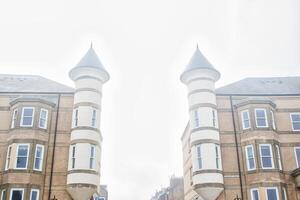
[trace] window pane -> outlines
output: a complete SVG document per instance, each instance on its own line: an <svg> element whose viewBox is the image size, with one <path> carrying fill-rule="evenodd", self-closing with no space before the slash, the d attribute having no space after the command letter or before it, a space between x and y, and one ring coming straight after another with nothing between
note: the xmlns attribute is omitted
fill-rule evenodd
<svg viewBox="0 0 300 200"><path fill-rule="evenodd" d="M293 121L300 121L300 114L292 114L291 116Z"/></svg>
<svg viewBox="0 0 300 200"><path fill-rule="evenodd" d="M32 123L32 117L23 117L22 125L31 125Z"/></svg>
<svg viewBox="0 0 300 200"><path fill-rule="evenodd" d="M249 120L245 120L244 123L244 128L249 128L250 127L250 123Z"/></svg>
<svg viewBox="0 0 300 200"><path fill-rule="evenodd" d="M42 149L44 149L40 146L38 146L37 149L36 153L36 157L37 157L41 158L42 156Z"/></svg>
<svg viewBox="0 0 300 200"><path fill-rule="evenodd" d="M38 199L37 192L38 191L32 191L31 196L31 200L37 200Z"/></svg>
<svg viewBox="0 0 300 200"><path fill-rule="evenodd" d="M267 189L267 192L268 200L278 200L276 189Z"/></svg>
<svg viewBox="0 0 300 200"><path fill-rule="evenodd" d="M18 148L18 156L27 156L28 150L28 146L26 145L20 145Z"/></svg>
<svg viewBox="0 0 300 200"><path fill-rule="evenodd" d="M12 193L12 195L11 200L22 200L22 198L23 192L19 190L14 190Z"/></svg>
<svg viewBox="0 0 300 200"><path fill-rule="evenodd" d="M293 129L296 130L300 130L300 123L298 122L294 122L293 125Z"/></svg>
<svg viewBox="0 0 300 200"><path fill-rule="evenodd" d="M25 108L23 113L25 113L22 115L27 116L32 116L33 114L33 109L31 108Z"/></svg>
<svg viewBox="0 0 300 200"><path fill-rule="evenodd" d="M257 125L260 126L266 126L266 120L264 119L257 119Z"/></svg>
<svg viewBox="0 0 300 200"><path fill-rule="evenodd" d="M255 167L255 163L253 158L252 158L248 160L249 164L249 169L254 169Z"/></svg>
<svg viewBox="0 0 300 200"><path fill-rule="evenodd" d="M261 146L261 152L263 156L271 156L270 147L268 146Z"/></svg>
<svg viewBox="0 0 300 200"><path fill-rule="evenodd" d="M249 158L252 158L253 156L253 151L252 147L247 147L247 154Z"/></svg>
<svg viewBox="0 0 300 200"><path fill-rule="evenodd" d="M246 110L244 113L243 111L243 119L245 120L249 120L248 113Z"/></svg>
<svg viewBox="0 0 300 200"><path fill-rule="evenodd" d="M261 118L265 118L265 111L263 110L256 110L256 117Z"/></svg>
<svg viewBox="0 0 300 200"><path fill-rule="evenodd" d="M35 164L34 168L36 169L40 169L41 159L40 158L36 158L35 160Z"/></svg>
<svg viewBox="0 0 300 200"><path fill-rule="evenodd" d="M263 167L272 167L272 159L270 158L265 157L262 159L263 165Z"/></svg>
<svg viewBox="0 0 300 200"><path fill-rule="evenodd" d="M259 200L259 195L258 190L252 190L252 200Z"/></svg>
<svg viewBox="0 0 300 200"><path fill-rule="evenodd" d="M297 161L298 163L298 167L300 167L300 150L298 147L296 150Z"/></svg>
<svg viewBox="0 0 300 200"><path fill-rule="evenodd" d="M17 168L25 168L26 167L27 159L26 157L19 157L17 160Z"/></svg>

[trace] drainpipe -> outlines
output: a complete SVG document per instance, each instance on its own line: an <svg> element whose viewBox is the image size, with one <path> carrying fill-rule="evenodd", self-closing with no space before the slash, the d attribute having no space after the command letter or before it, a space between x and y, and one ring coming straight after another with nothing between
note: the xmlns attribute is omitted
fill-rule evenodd
<svg viewBox="0 0 300 200"><path fill-rule="evenodd" d="M51 167L50 176L49 189L48 196L48 200L50 200L51 196L52 188L53 172L54 164L55 154L56 140L57 132L58 122L59 112L60 102L61 94L58 94L57 105L56 114L56 118L54 134L52 156Z"/></svg>
<svg viewBox="0 0 300 200"><path fill-rule="evenodd" d="M241 168L239 152L238 145L237 133L235 121L234 111L232 97L231 95L229 96L230 98L231 112L232 116L234 132L235 137L235 141L236 151L237 159L239 174L240 189L241 195L241 199L244 200L243 195L243 186L242 179Z"/></svg>

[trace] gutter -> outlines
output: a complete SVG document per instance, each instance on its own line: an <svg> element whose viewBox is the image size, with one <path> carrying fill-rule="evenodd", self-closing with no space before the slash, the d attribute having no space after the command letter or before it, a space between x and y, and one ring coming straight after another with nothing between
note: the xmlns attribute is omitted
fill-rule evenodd
<svg viewBox="0 0 300 200"><path fill-rule="evenodd" d="M53 174L54 162L55 156L56 140L58 124L59 111L60 103L61 94L58 94L57 105L56 114L56 118L54 134L52 156L51 166L50 175L49 189L48 196L48 200L50 200L51 196L52 188Z"/></svg>
<svg viewBox="0 0 300 200"><path fill-rule="evenodd" d="M241 168L239 152L238 144L237 133L235 120L233 104L232 100L232 96L231 95L229 96L230 98L231 112L232 116L234 132L235 139L236 153L238 166L239 174L240 190L241 194L241 198L242 200L244 199L243 196L244 196L243 193L243 188L242 177Z"/></svg>

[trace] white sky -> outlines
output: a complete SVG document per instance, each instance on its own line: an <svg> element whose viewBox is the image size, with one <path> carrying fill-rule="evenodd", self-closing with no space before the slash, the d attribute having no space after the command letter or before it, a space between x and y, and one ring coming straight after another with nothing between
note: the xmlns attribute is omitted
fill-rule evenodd
<svg viewBox="0 0 300 200"><path fill-rule="evenodd" d="M0 1L0 73L29 74L38 74L65 84L74 86L68 76L68 72L83 56L93 40L94 48L111 76L111 80L105 85L101 128L104 135L102 165L102 183L108 184L110 200L147 200L157 189L168 184L169 177L173 174L182 175L182 158L180 138L188 119L186 92L184 85L180 83L179 76L195 49L197 41L201 51L222 74L219 86L250 76L275 76L300 75L300 0L140 0L54 0L50 1L32 0L20 1L13 0L9 1Z"/></svg>

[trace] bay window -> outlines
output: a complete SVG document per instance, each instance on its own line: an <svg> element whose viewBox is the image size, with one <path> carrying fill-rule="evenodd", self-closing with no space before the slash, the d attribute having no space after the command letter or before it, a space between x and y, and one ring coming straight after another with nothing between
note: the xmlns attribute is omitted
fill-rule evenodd
<svg viewBox="0 0 300 200"><path fill-rule="evenodd" d="M266 109L255 109L255 115L256 127L261 128L268 127L267 115L266 114Z"/></svg>
<svg viewBox="0 0 300 200"><path fill-rule="evenodd" d="M48 110L44 109L41 109L40 113L39 122L39 128L47 129L48 114Z"/></svg>
<svg viewBox="0 0 300 200"><path fill-rule="evenodd" d="M29 148L29 144L18 144L17 151L16 168L17 169L26 169L27 167L28 162Z"/></svg>
<svg viewBox="0 0 300 200"><path fill-rule="evenodd" d="M34 114L34 108L32 107L23 107L22 111L21 124L22 127L31 127L33 126Z"/></svg>
<svg viewBox="0 0 300 200"><path fill-rule="evenodd" d="M24 196L24 189L22 188L12 188L10 194L10 200L23 200Z"/></svg>
<svg viewBox="0 0 300 200"><path fill-rule="evenodd" d="M256 168L256 166L255 157L253 145L247 145L245 148L246 155L247 167L248 171L251 170L257 169Z"/></svg>
<svg viewBox="0 0 300 200"><path fill-rule="evenodd" d="M295 131L300 131L300 113L291 113L290 115L292 126L292 130Z"/></svg>
<svg viewBox="0 0 300 200"><path fill-rule="evenodd" d="M36 147L35 151L34 164L34 170L36 170L41 171L42 169L43 164L44 150L44 146L42 145L37 144Z"/></svg>
<svg viewBox="0 0 300 200"><path fill-rule="evenodd" d="M250 190L251 196L251 200L260 200L259 194L259 190L256 188L254 188Z"/></svg>
<svg viewBox="0 0 300 200"><path fill-rule="evenodd" d="M279 200L278 189L275 187L268 187L270 188L266 188L266 194L267 200Z"/></svg>
<svg viewBox="0 0 300 200"><path fill-rule="evenodd" d="M17 117L18 111L16 108L13 112L11 126L11 128L15 128L17 121Z"/></svg>
<svg viewBox="0 0 300 200"><path fill-rule="evenodd" d="M251 128L251 126L249 112L248 110L245 110L241 112L242 122L242 126L244 131L245 130Z"/></svg>
<svg viewBox="0 0 300 200"><path fill-rule="evenodd" d="M37 189L32 189L30 195L30 200L39 200L39 190Z"/></svg>
<svg viewBox="0 0 300 200"><path fill-rule="evenodd" d="M269 144L260 144L259 147L260 147L260 151L261 165L263 169L270 169L274 168L273 156L272 151L272 146Z"/></svg>

